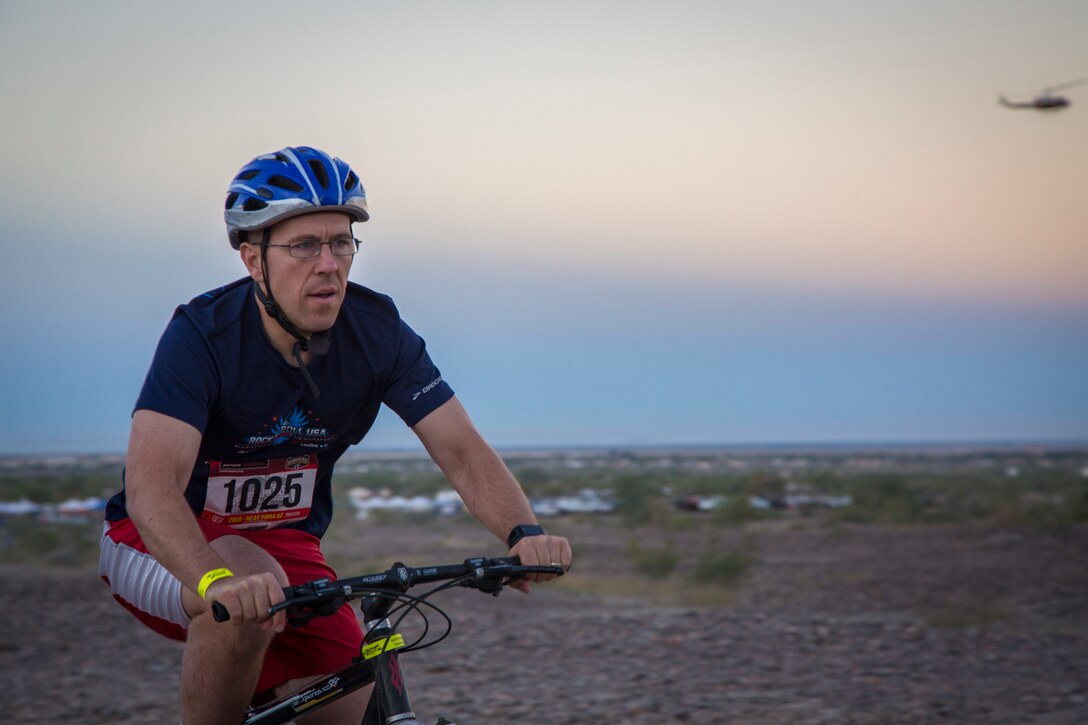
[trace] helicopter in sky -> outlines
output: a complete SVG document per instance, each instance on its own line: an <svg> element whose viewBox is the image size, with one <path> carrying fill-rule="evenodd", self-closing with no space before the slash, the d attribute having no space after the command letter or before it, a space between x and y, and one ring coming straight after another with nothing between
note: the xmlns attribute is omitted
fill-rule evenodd
<svg viewBox="0 0 1088 725"><path fill-rule="evenodd" d="M1025 101L1010 101L1003 95L999 96L999 103L1005 107L1015 109L1031 109L1043 111L1052 111L1059 110L1071 106L1071 101L1064 96L1056 94L1055 92L1088 83L1088 78L1083 78L1078 80L1052 86L1031 93L1036 96L1031 100Z"/></svg>

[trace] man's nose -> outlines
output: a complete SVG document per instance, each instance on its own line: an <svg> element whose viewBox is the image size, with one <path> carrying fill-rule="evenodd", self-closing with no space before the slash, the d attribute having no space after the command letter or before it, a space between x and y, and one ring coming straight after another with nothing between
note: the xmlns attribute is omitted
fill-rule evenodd
<svg viewBox="0 0 1088 725"><path fill-rule="evenodd" d="M321 243L320 250L314 264L322 271L334 270L337 265L337 261L336 257L332 252L332 247L331 243Z"/></svg>

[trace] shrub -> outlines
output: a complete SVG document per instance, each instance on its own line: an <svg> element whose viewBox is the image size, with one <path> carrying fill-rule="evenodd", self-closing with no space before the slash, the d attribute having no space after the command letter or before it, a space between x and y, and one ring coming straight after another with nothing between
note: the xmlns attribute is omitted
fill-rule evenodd
<svg viewBox="0 0 1088 725"><path fill-rule="evenodd" d="M626 475L617 478L614 487L614 494L618 511L624 524L630 527L648 522L651 514L651 504L654 499L660 497L661 486L659 482L652 478L645 476Z"/></svg>
<svg viewBox="0 0 1088 725"><path fill-rule="evenodd" d="M632 540L629 546L629 555L633 561L636 569L641 573L654 578L667 577L674 571L680 560L680 555L676 550L672 541L667 541L661 548L645 548L640 545L637 540Z"/></svg>
<svg viewBox="0 0 1088 725"><path fill-rule="evenodd" d="M741 524L767 517L769 512L757 509L751 505L747 496L734 496L724 504L714 509L711 513L712 520L717 523L729 525Z"/></svg>
<svg viewBox="0 0 1088 725"><path fill-rule="evenodd" d="M42 524L32 517L22 517L6 521L0 528L0 549L4 563L52 566L75 567L87 566L97 561L99 549L98 544L102 529L102 523L96 520L83 524Z"/></svg>
<svg viewBox="0 0 1088 725"><path fill-rule="evenodd" d="M697 581L707 583L716 583L720 584L733 582L752 564L752 560L747 554L737 551L725 551L721 552L706 552L698 558L692 577Z"/></svg>

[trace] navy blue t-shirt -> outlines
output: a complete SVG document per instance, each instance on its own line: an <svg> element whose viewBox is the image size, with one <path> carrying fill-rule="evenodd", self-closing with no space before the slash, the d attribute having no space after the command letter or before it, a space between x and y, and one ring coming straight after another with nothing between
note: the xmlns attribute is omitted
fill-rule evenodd
<svg viewBox="0 0 1088 725"><path fill-rule="evenodd" d="M245 278L179 306L160 341L135 409L149 409L183 421L203 432L200 449L185 496L195 514L240 528L291 527L322 537L332 516L331 478L335 462L349 446L359 442L370 429L383 402L412 427L454 395L428 355L423 341L400 317L391 298L350 282L343 305L332 329L328 354L313 357L307 368L321 393L315 400L299 368L290 365L268 340L254 296L252 279ZM106 518L112 521L126 517L124 490L110 500Z"/></svg>

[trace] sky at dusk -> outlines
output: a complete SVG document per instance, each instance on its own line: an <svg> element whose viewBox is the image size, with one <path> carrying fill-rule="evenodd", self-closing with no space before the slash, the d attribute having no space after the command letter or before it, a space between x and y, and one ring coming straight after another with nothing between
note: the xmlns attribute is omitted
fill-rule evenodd
<svg viewBox="0 0 1088 725"><path fill-rule="evenodd" d="M487 438L499 447L917 441L1088 441L1088 85L1066 90L1072 107L1050 114L999 107L1000 92L1022 101L1044 87L1088 77L1088 2L965 0L894 2L313 2L0 2L0 248L3 258L0 454L124 450L131 410L159 336L177 304L245 274L222 226L222 204L231 177L251 157L289 145L317 146L351 163L366 187L373 219L355 230L363 242L351 279L392 295ZM419 445L394 415L386 414L362 446L373 449Z"/></svg>

